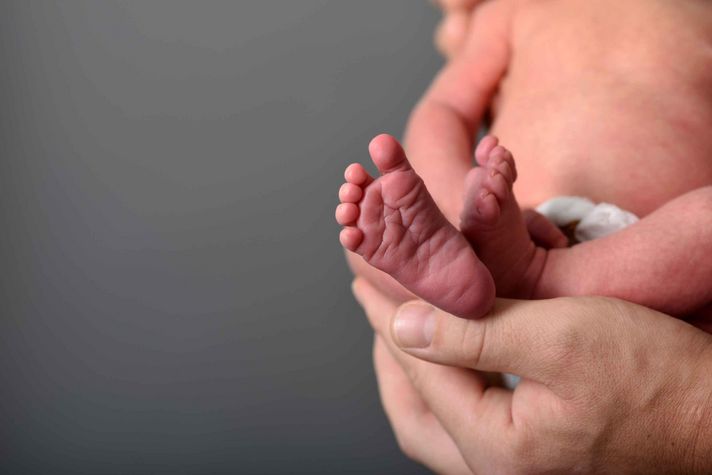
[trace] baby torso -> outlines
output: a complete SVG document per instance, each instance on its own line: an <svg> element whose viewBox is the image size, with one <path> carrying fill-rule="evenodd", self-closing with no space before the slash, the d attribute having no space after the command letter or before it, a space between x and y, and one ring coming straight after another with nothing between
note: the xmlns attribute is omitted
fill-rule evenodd
<svg viewBox="0 0 712 475"><path fill-rule="evenodd" d="M492 129L518 158L519 178L514 190L523 206L533 206L555 195L584 195L596 201L609 201L643 216L671 199L695 188L712 184L712 2L705 0L522 0L513 12L510 25L511 61L493 106L494 119Z"/></svg>

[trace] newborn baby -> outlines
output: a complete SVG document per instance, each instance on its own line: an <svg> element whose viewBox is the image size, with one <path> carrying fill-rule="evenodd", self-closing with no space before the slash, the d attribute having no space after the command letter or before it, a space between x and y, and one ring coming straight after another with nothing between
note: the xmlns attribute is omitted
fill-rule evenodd
<svg viewBox="0 0 712 475"><path fill-rule="evenodd" d="M415 294L456 315L474 319L487 313L496 295L526 299L582 295L615 296L679 316L704 313L712 298L712 93L712 3L702 0L633 0L621 1L559 0L490 0L476 10L466 49L444 68L412 115L408 133L410 163L399 143L387 135L375 138L368 149L382 176L374 179L357 163L347 168L336 213L337 221L344 226L340 238L344 247L363 256L369 264L389 274ZM522 213L513 192L528 208L557 195L579 195L616 204L643 217L638 223L609 236L567 248L562 233L540 216ZM474 134L488 108L493 112L492 130L512 152L499 145L492 135L481 141L474 154L478 167L470 169ZM461 209L460 231L451 224Z"/></svg>

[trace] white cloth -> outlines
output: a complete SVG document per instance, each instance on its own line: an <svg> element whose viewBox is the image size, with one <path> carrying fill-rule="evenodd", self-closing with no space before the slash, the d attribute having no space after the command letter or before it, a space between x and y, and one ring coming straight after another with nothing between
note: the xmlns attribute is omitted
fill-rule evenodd
<svg viewBox="0 0 712 475"><path fill-rule="evenodd" d="M558 226L564 226L578 221L575 231L575 237L580 242L588 241L606 236L632 225L639 220L637 216L612 204L606 203L595 204L587 198L572 196L554 197L542 204L535 209Z"/></svg>

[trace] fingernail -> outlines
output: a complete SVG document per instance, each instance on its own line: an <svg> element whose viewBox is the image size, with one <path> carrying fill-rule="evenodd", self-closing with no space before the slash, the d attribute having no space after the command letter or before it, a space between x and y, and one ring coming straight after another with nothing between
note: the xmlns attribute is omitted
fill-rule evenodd
<svg viewBox="0 0 712 475"><path fill-rule="evenodd" d="M426 304L406 304L399 309L396 315L393 326L396 342L401 348L426 348L431 344L433 337L435 325L435 315L432 307Z"/></svg>

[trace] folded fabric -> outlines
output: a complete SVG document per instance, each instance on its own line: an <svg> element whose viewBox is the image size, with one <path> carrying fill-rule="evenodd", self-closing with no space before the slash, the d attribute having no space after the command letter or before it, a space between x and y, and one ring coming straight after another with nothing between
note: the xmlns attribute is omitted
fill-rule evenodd
<svg viewBox="0 0 712 475"><path fill-rule="evenodd" d="M587 198L574 196L563 196L549 199L535 209L559 227L564 227L575 224L575 230L574 235L577 241L581 242L588 241L606 236L625 228L637 222L639 218L634 214L609 203L602 203L596 204Z"/></svg>

